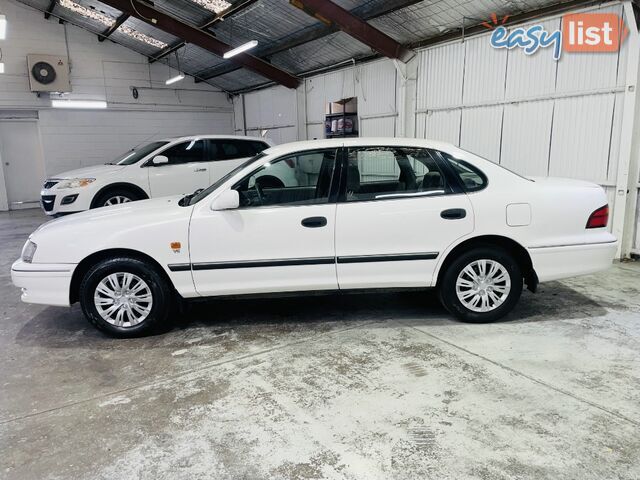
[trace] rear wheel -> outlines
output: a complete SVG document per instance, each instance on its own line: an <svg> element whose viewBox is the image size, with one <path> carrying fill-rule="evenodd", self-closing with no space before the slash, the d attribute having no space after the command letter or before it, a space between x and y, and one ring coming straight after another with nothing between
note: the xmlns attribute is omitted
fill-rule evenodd
<svg viewBox="0 0 640 480"><path fill-rule="evenodd" d="M171 305L171 290L163 276L154 268L135 258L120 257L101 261L87 272L80 285L80 301L83 312L90 323L100 330L112 336L124 338L142 336L159 330L166 325Z"/></svg>
<svg viewBox="0 0 640 480"><path fill-rule="evenodd" d="M109 190L100 194L95 200L92 205L92 208L97 208L107 206L117 205L134 201L139 200L139 196L130 190L121 188L117 189Z"/></svg>
<svg viewBox="0 0 640 480"><path fill-rule="evenodd" d="M439 288L440 297L443 304L448 311L463 321L474 322L490 322L500 319L514 308L522 292L523 280L520 267L514 257L500 248L488 246L474 248L462 254L448 266L442 278Z"/></svg>

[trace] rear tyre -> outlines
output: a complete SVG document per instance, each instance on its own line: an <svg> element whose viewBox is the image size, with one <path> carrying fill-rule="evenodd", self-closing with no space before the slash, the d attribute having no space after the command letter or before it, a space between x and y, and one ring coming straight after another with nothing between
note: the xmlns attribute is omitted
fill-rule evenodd
<svg viewBox="0 0 640 480"><path fill-rule="evenodd" d="M97 208L107 206L118 205L124 203L128 203L133 201L140 200L138 195L130 190L121 188L116 188L118 189L109 190L100 194L93 202L91 208Z"/></svg>
<svg viewBox="0 0 640 480"><path fill-rule="evenodd" d="M439 286L439 295L443 304L448 311L459 319L467 322L482 323L496 321L510 312L515 306L521 294L523 286L523 279L521 269L514 257L507 252L497 247L487 246L474 248L462 254L449 265L444 273Z"/></svg>
<svg viewBox="0 0 640 480"><path fill-rule="evenodd" d="M146 263L135 258L119 257L101 261L87 272L80 285L79 297L82 310L89 322L101 331L111 336L121 338L139 337L160 331L168 326L168 317L172 307L172 291L162 274Z"/></svg>

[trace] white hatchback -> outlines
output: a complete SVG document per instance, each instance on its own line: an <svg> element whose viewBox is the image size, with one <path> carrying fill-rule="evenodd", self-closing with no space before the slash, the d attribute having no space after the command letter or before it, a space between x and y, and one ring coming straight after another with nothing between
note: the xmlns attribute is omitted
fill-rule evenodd
<svg viewBox="0 0 640 480"><path fill-rule="evenodd" d="M174 303L183 299L259 293L436 287L447 310L466 321L483 322L499 319L513 309L525 284L533 292L539 282L599 271L610 266L617 250L617 239L607 230L608 210L606 194L600 186L579 180L523 177L449 144L418 139L390 138L360 138L293 143L270 148L232 171L199 194L154 199L81 213L46 223L32 234L11 271L14 284L22 289L22 301L63 306L79 301L88 320L100 330L116 336L138 336L168 325Z"/></svg>
<svg viewBox="0 0 640 480"><path fill-rule="evenodd" d="M248 159L272 145L271 141L253 137L206 135L164 139L145 144L128 151L111 163L64 172L47 179L41 192L41 206L47 215L68 214L95 208L151 198L179 194L189 194L199 189L205 188Z"/></svg>

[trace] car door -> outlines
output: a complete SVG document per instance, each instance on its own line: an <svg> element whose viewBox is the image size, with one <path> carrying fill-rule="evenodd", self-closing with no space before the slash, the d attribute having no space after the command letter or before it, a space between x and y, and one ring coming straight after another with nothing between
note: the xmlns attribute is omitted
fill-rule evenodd
<svg viewBox="0 0 640 480"><path fill-rule="evenodd" d="M241 164L247 159L252 157L264 149L256 148L256 142L244 140L232 139L209 139L209 149L210 183L213 183Z"/></svg>
<svg viewBox="0 0 640 480"><path fill-rule="evenodd" d="M150 161L146 164L151 195L153 197L181 194L189 194L198 189L209 187L209 165L205 162L206 144L205 140L190 140L173 145L157 154L168 157L169 163L154 166Z"/></svg>
<svg viewBox="0 0 640 480"><path fill-rule="evenodd" d="M209 198L200 202L194 210L190 228L191 267L197 292L204 296L250 293L337 289L334 239L337 192L334 177L339 149L334 148L299 153L275 159L256 169L232 187L238 191L241 201L239 209L212 212Z"/></svg>
<svg viewBox="0 0 640 480"><path fill-rule="evenodd" d="M426 149L397 147L372 146L348 148L346 156L345 185L337 208L336 225L336 249L339 288L362 288L430 286L438 258L453 241L473 231L474 217L470 201L448 172L440 157Z"/></svg>

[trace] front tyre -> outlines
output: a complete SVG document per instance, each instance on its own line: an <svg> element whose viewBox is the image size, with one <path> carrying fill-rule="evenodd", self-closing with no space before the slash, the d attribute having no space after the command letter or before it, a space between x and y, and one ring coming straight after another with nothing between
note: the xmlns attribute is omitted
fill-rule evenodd
<svg viewBox="0 0 640 480"><path fill-rule="evenodd" d="M124 188L119 188L115 189L112 189L102 193L92 202L92 208L96 208L123 204L139 200L139 197L135 193L128 189Z"/></svg>
<svg viewBox="0 0 640 480"><path fill-rule="evenodd" d="M115 337L126 338L143 336L159 330L166 325L171 305L171 290L163 276L154 268L141 260L125 257L119 257L101 261L89 270L81 282L79 296L83 312L90 323L103 332Z"/></svg>
<svg viewBox="0 0 640 480"><path fill-rule="evenodd" d="M462 254L448 266L442 278L439 288L440 297L445 308L455 316L464 321L479 323L490 322L500 319L512 310L516 304L521 294L523 286L522 272L518 263L514 257L500 248L487 246L474 248Z"/></svg>

